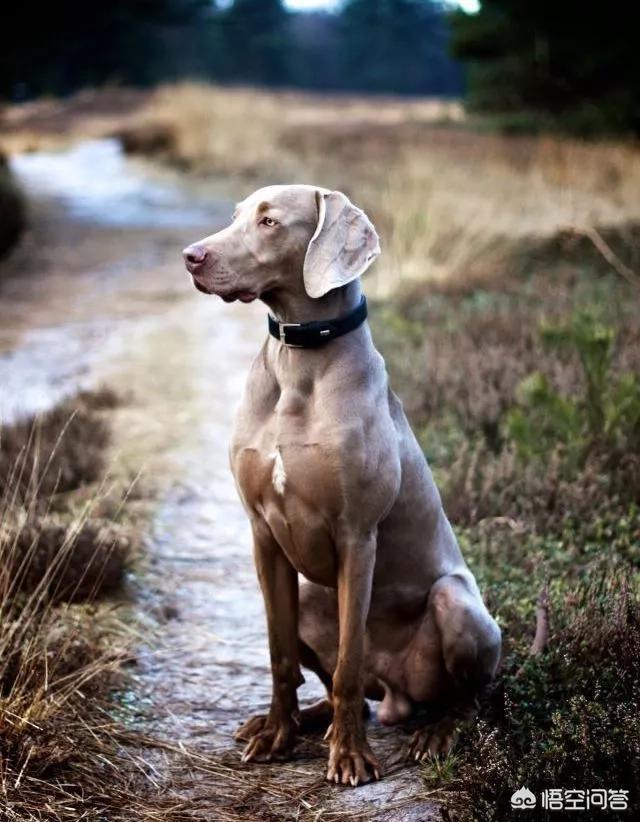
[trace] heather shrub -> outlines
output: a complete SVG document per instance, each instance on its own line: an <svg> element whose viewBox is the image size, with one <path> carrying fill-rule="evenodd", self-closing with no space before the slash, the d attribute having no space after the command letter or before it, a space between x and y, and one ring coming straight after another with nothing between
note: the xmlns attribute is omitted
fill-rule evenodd
<svg viewBox="0 0 640 822"><path fill-rule="evenodd" d="M640 378L640 335L637 329L637 293L609 274L553 268L478 287L452 284L402 298L374 319L374 333L387 359L392 385L400 394L433 469L467 561L503 633L503 658L496 684L481 704L480 717L465 728L451 757L425 766L426 787L444 797L444 818L485 822L512 818L510 795L523 785L538 794L545 788L615 788L631 790L630 808L640 775L640 669ZM541 590L547 593L545 642L532 655L531 648L538 623L536 601Z"/></svg>
<svg viewBox="0 0 640 822"><path fill-rule="evenodd" d="M459 818L488 821L512 818L509 797L522 784L539 796L544 788L609 788L630 790L630 808L634 806L634 788L640 781L640 597L624 573L606 576L555 595L551 610L552 627L545 654L533 657L516 651L505 661L501 679L484 708L482 721L466 729L461 740L457 776L463 783L463 796L458 796L455 804L464 809Z"/></svg>

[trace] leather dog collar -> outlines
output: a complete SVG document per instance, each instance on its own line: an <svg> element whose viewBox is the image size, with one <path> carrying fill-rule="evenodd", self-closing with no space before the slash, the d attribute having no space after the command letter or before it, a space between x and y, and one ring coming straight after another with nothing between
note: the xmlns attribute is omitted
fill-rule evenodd
<svg viewBox="0 0 640 822"><path fill-rule="evenodd" d="M358 306L348 313L338 318L300 323L288 323L280 322L268 314L268 327L269 333L283 344L289 347L302 348L317 348L336 338L344 335L358 328L367 318L367 303L364 294Z"/></svg>

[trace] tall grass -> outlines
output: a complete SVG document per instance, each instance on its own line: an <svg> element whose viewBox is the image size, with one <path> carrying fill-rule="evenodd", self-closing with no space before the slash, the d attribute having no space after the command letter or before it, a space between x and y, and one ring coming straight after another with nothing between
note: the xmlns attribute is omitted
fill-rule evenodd
<svg viewBox="0 0 640 822"><path fill-rule="evenodd" d="M313 96L290 92L270 92L244 88L228 89L194 82L163 86L156 90L133 123L125 126L121 133L125 146L133 151L159 153L182 167L205 173L239 175L248 178L265 177L282 180L282 175L314 171L307 168L308 158L302 157L298 146L286 144L289 131L300 128L315 131L336 123L364 128L382 123L392 125L412 120L429 122L459 120L463 117L460 104L440 101L368 100L362 97Z"/></svg>

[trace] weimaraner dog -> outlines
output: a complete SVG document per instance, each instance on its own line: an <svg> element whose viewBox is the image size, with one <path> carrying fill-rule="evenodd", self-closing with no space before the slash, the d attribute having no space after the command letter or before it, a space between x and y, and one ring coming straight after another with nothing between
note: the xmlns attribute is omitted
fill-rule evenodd
<svg viewBox="0 0 640 822"><path fill-rule="evenodd" d="M427 706L442 706L439 718L414 733L408 751L415 760L450 750L455 721L492 679L498 664L502 638L462 557L424 456L410 428L399 399L391 392L383 359L373 345L359 279L380 252L377 233L366 215L342 193L306 185L286 185L261 188L238 205L230 226L184 249L184 259L197 289L230 302L260 299L270 308L269 335L251 367L246 392L237 417L230 452L232 471L252 528L255 562L266 608L273 686L269 713L251 717L236 733L246 744L243 761L268 761L288 757L297 733L326 728L329 745L328 780L354 786L380 776L382 770L365 737L366 698L382 701L377 714L383 724L403 723ZM302 682L301 665L315 672L326 686L327 698L300 711L296 691Z"/></svg>

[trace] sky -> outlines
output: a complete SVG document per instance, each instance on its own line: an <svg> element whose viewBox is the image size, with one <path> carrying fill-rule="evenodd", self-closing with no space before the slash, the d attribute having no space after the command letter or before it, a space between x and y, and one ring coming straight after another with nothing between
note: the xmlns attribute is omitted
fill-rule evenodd
<svg viewBox="0 0 640 822"><path fill-rule="evenodd" d="M341 0L285 0L285 5L292 9L330 9L338 6ZM480 5L479 0L454 0L454 2L466 11L473 13L478 11Z"/></svg>

